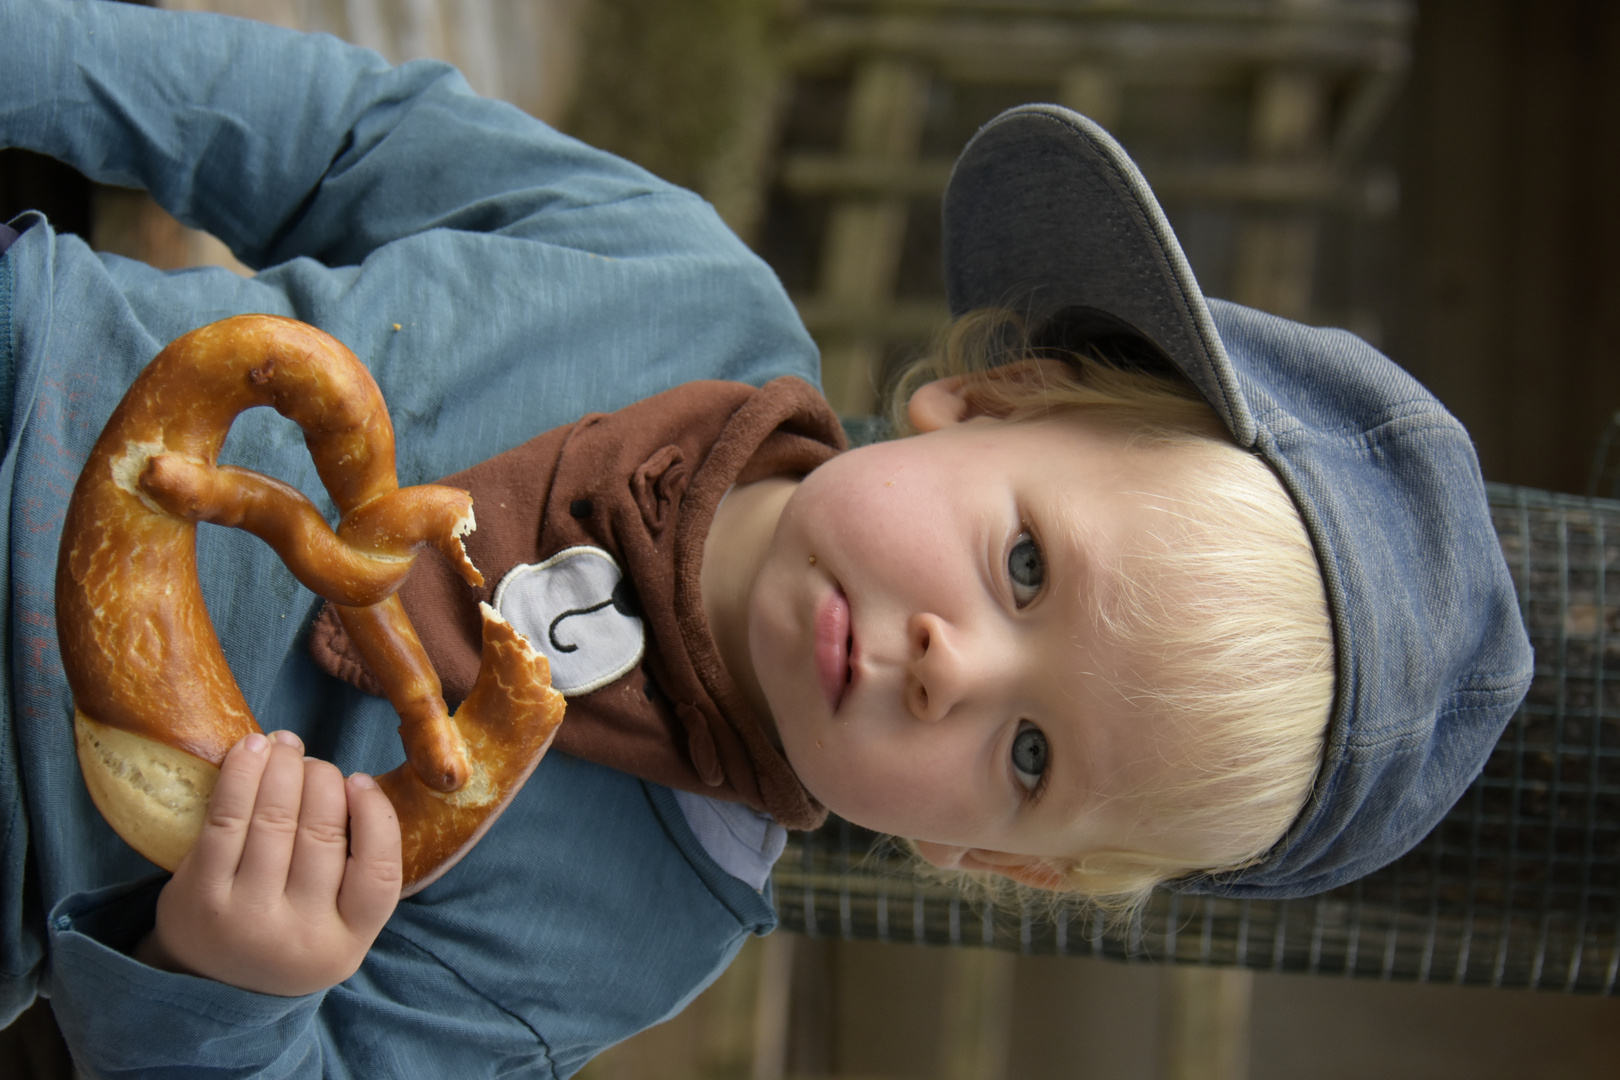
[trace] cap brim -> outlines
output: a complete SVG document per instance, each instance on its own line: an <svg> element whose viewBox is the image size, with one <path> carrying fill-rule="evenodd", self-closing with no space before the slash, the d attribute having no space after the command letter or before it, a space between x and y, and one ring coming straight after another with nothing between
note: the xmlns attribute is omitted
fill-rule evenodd
<svg viewBox="0 0 1620 1080"><path fill-rule="evenodd" d="M981 128L958 158L945 193L943 213L943 260L949 306L954 316L985 307L1011 308L1034 329L1068 308L1102 311L1148 338L1201 390L1241 446L1253 445L1254 425L1200 289L1162 210L1143 177L1122 148L1098 125L1077 113L1055 105L1025 105L1004 112Z"/></svg>

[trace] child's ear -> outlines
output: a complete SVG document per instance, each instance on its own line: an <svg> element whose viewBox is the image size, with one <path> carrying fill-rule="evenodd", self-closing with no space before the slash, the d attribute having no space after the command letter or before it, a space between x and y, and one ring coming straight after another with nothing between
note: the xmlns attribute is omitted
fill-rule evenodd
<svg viewBox="0 0 1620 1080"><path fill-rule="evenodd" d="M1066 887L1067 876L1057 860L1036 856L1016 855L984 849L960 847L919 841L914 841L917 851L927 861L938 868L971 871L986 871L1002 875L1020 883L1049 891L1060 891Z"/></svg>
<svg viewBox="0 0 1620 1080"><path fill-rule="evenodd" d="M908 419L919 433L934 431L981 416L994 414L984 405L984 396L980 393L981 379L995 381L1008 380L1044 384L1048 375L1070 370L1064 362L1049 358L1031 358L999 366L988 371L980 379L964 375L950 376L927 383L915 390L907 404Z"/></svg>
<svg viewBox="0 0 1620 1080"><path fill-rule="evenodd" d="M935 431L963 421L969 417L970 402L966 392L967 376L958 375L928 382L914 391L907 403L907 415L913 427L920 433Z"/></svg>

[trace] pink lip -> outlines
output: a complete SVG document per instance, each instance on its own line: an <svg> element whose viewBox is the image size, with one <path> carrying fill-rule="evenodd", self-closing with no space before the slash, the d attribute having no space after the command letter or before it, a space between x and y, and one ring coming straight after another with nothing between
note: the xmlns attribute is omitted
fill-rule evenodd
<svg viewBox="0 0 1620 1080"><path fill-rule="evenodd" d="M831 710L836 712L850 680L849 649L851 634L849 603L841 591L835 588L818 606L814 618L814 651L818 680Z"/></svg>

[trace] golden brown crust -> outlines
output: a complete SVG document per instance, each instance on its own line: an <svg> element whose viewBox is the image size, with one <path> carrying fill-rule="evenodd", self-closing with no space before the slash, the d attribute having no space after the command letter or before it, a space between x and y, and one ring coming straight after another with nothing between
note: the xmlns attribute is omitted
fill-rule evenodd
<svg viewBox="0 0 1620 1080"><path fill-rule="evenodd" d="M482 660L478 679L451 721L474 766L466 785L448 794L429 788L408 763L377 779L399 813L405 854L404 895L410 895L438 878L472 848L525 782L549 746L564 715L564 697L550 686L548 662L488 605L480 605L484 615Z"/></svg>
<svg viewBox="0 0 1620 1080"><path fill-rule="evenodd" d="M343 535L333 531L314 504L294 487L262 474L231 466L218 466L169 454L153 455L138 479L139 491L160 509L178 518L242 529L266 542L302 584L324 598L358 607L377 603L398 589L413 566L417 544L435 544L471 584L482 585L482 577L467 559L460 537L472 527L471 494L459 489L432 485L403 489L381 496L347 514L340 526Z"/></svg>
<svg viewBox="0 0 1620 1080"><path fill-rule="evenodd" d="M380 603L366 607L337 606L339 616L354 643L378 679L401 720L400 733L408 761L425 784L438 791L451 792L468 782L472 767L452 725L442 693L442 685L398 597L392 595Z"/></svg>
<svg viewBox="0 0 1620 1080"><path fill-rule="evenodd" d="M233 679L204 604L196 571L195 522L207 521L245 529L270 542L304 584L353 613L370 664L392 686L409 760L388 782L407 838L407 891L432 880L476 841L534 767L562 713L544 662L497 617L486 636L491 689L448 718L436 677L394 593L424 542L437 546L470 583L482 583L460 543L472 526L470 495L434 485L400 490L395 477L392 428L377 384L350 351L312 326L273 316L239 316L191 332L169 345L134 382L90 453L67 510L57 570L57 623L64 668L74 697L79 760L93 799L119 834L154 862L172 868L195 839L219 761L236 741L259 728ZM269 406L301 425L318 474L344 517L334 532L301 492L269 477L216 463L233 418L256 406Z"/></svg>

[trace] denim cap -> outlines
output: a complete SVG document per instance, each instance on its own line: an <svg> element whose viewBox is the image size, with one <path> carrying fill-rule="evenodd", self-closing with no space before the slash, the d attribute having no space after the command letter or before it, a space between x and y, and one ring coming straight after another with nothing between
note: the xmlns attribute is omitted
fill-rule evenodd
<svg viewBox="0 0 1620 1080"><path fill-rule="evenodd" d="M944 271L953 315L992 305L1022 314L1039 343L1073 346L1088 342L1147 366L1171 364L1199 388L1238 444L1259 454L1276 472L1301 513L1323 573L1336 643L1336 689L1324 758L1312 795L1287 833L1260 861L1243 869L1174 882L1179 891L1278 899L1315 894L1346 883L1396 859L1428 835L1477 775L1529 686L1533 662L1514 588L1490 518L1476 456L1466 431L1427 390L1391 361L1349 332L1309 327L1203 295L1149 185L1119 145L1093 121L1056 105L1030 105L1009 110L982 127L957 160L944 200Z"/></svg>

